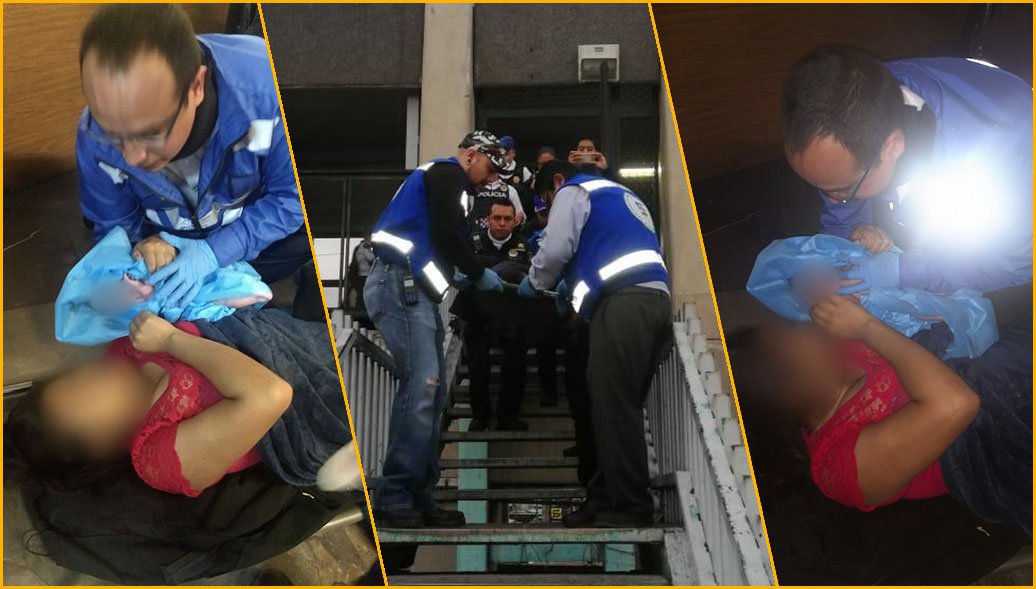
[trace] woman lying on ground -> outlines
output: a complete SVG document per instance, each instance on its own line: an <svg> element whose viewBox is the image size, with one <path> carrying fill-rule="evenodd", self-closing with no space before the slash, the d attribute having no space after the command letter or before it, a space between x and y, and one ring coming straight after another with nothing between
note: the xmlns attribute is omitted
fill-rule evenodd
<svg viewBox="0 0 1036 589"><path fill-rule="evenodd" d="M816 304L811 311L813 323L749 329L726 338L740 403L747 423L778 420L799 429L808 454L811 477L823 493L838 502L866 511L904 499L921 499L950 493L985 520L1012 523L1032 534L1032 315L1027 315L1001 332L1000 340L978 358L937 359L953 337L942 323L909 339L875 319L851 297L835 295Z"/></svg>
<svg viewBox="0 0 1036 589"><path fill-rule="evenodd" d="M337 491L359 487L360 477L326 323L302 321L279 309L244 310L212 324L205 321L172 323L145 311L132 322L129 336L112 342L103 358L70 370L32 388L10 413L5 425L5 469L12 480L52 491L75 492L98 482L129 459L138 475L152 488L194 497L229 474L262 462L288 483Z"/></svg>

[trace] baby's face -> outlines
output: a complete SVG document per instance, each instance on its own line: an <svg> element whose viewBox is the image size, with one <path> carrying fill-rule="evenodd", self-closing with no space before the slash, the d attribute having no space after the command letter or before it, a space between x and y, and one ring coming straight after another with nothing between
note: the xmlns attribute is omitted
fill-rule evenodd
<svg viewBox="0 0 1036 589"><path fill-rule="evenodd" d="M154 292L154 286L126 274L122 279L106 283L98 287L91 297L90 304L93 308L102 314L110 316L118 316L137 304L147 300Z"/></svg>
<svg viewBox="0 0 1036 589"><path fill-rule="evenodd" d="M806 269L790 280L792 292L810 306L837 293L840 287L838 274L834 268L815 267Z"/></svg>

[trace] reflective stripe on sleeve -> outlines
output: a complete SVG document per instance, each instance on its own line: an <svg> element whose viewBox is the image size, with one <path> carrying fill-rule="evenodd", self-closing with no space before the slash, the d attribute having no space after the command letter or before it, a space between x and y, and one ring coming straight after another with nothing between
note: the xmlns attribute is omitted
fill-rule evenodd
<svg viewBox="0 0 1036 589"><path fill-rule="evenodd" d="M449 289L449 283L445 277L434 264L433 262L429 262L422 270L423 273L433 287L440 296L444 294Z"/></svg>

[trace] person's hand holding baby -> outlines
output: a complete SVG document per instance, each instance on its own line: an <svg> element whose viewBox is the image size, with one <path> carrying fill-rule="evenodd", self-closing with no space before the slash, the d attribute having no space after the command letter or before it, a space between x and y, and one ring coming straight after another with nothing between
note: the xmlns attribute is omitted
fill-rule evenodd
<svg viewBox="0 0 1036 589"><path fill-rule="evenodd" d="M138 242L133 248L131 254L134 260L144 260L147 266L149 273L153 273L172 262L176 257L177 253L177 249L157 235L152 235Z"/></svg>
<svg viewBox="0 0 1036 589"><path fill-rule="evenodd" d="M137 315L130 324L129 336L131 344L139 351L151 353L167 353L171 341L176 334L183 332L161 317L146 311Z"/></svg>
<svg viewBox="0 0 1036 589"><path fill-rule="evenodd" d="M810 314L815 324L835 337L854 340L864 339L868 332L876 324L880 325L880 321L863 308L855 296L834 295L821 300L811 308Z"/></svg>
<svg viewBox="0 0 1036 589"><path fill-rule="evenodd" d="M850 240L864 246L870 253L879 253L889 251L894 245L893 239L884 230L877 226L873 225L858 225L852 232L850 236Z"/></svg>

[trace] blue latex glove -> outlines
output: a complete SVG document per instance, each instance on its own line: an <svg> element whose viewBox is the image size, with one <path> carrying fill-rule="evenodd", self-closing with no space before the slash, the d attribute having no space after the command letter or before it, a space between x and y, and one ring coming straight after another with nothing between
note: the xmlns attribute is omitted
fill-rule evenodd
<svg viewBox="0 0 1036 589"><path fill-rule="evenodd" d="M502 280L496 272L489 268L486 267L482 275L474 284L477 289L483 291L488 291L503 292L504 288L504 284Z"/></svg>
<svg viewBox="0 0 1036 589"><path fill-rule="evenodd" d="M454 284L459 290L463 290L471 286L471 282L466 275L458 271L454 273L453 280Z"/></svg>
<svg viewBox="0 0 1036 589"><path fill-rule="evenodd" d="M860 280L857 284L843 287L838 291L842 294L854 294L873 289L898 287L900 282L900 253L889 251L868 256L853 257L843 260L848 265L854 265L851 269L838 271L839 277L844 280Z"/></svg>
<svg viewBox="0 0 1036 589"><path fill-rule="evenodd" d="M161 232L160 237L179 251L174 260L150 276L150 283L157 285L156 295L165 305L184 308L195 298L206 278L220 267L210 246L203 240L188 239Z"/></svg>
<svg viewBox="0 0 1036 589"><path fill-rule="evenodd" d="M528 275L523 278L517 289L519 296L526 298L540 298L543 294L534 288Z"/></svg>
<svg viewBox="0 0 1036 589"><path fill-rule="evenodd" d="M571 293L567 283L563 278L556 286L555 291L557 295L555 301L556 309L560 317L565 318L569 316L573 310L570 300Z"/></svg>

